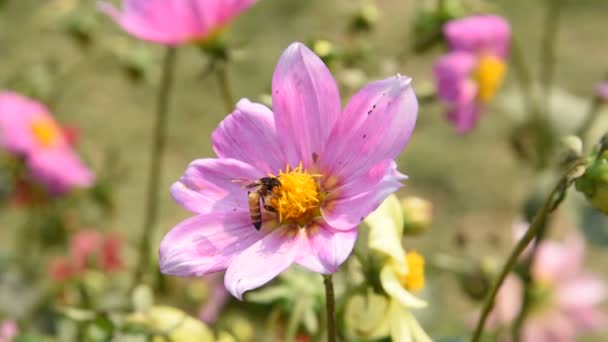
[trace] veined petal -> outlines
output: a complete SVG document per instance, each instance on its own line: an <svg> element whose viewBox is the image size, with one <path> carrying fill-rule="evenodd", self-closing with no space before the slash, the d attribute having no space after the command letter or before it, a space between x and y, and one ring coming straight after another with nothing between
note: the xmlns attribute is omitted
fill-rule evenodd
<svg viewBox="0 0 608 342"><path fill-rule="evenodd" d="M247 99L242 99L237 103L236 110L222 121L212 136L213 148L219 158L233 158L249 164L266 174L275 172L285 167L286 162L277 139L273 113L264 105L251 102Z"/></svg>
<svg viewBox="0 0 608 342"><path fill-rule="evenodd" d="M234 159L201 159L193 161L180 179L172 185L170 190L175 201L188 210L199 214L217 211L235 211L248 212L247 199L247 191L244 187L248 182L252 182L264 176L263 172L244 162Z"/></svg>
<svg viewBox="0 0 608 342"><path fill-rule="evenodd" d="M384 160L372 168L367 170L367 173L350 178L351 181L331 191L326 198L324 204L321 209L323 216L329 225L337 229L348 229L359 224L365 217L379 206L386 197L401 187L401 183L406 177L397 171L396 164L393 160Z"/></svg>
<svg viewBox="0 0 608 342"><path fill-rule="evenodd" d="M225 285L228 291L235 297L241 300L244 292L258 287L268 282L285 270L293 263L299 252L301 237L301 231L292 229L294 227L284 227L277 229L252 245L233 259L227 269L225 277Z"/></svg>
<svg viewBox="0 0 608 342"><path fill-rule="evenodd" d="M290 165L295 167L302 161L306 169L312 165L313 154L319 155L328 140L331 130L341 111L340 97L337 85L330 72L318 56L301 43L293 43L286 50L281 57L276 67L272 81L272 91L273 107L279 143Z"/></svg>
<svg viewBox="0 0 608 342"><path fill-rule="evenodd" d="M330 136L331 143L326 145L326 149L320 157L319 162L324 173L336 178L343 183L347 183L363 174L367 173L380 162L389 159L394 159L405 147L413 131L416 121L418 109L417 99L411 86L411 78L398 75L382 80L371 83L354 95L334 127Z"/></svg>
<svg viewBox="0 0 608 342"><path fill-rule="evenodd" d="M421 308L427 306L426 302L418 298L405 289L401 283L398 277L391 265L385 265L382 269L380 275L380 279L383 289L392 297L402 305L409 308Z"/></svg>
<svg viewBox="0 0 608 342"><path fill-rule="evenodd" d="M318 273L329 274L337 272L338 268L348 257L351 253L357 238L357 231L356 226L349 230L339 231L332 228L320 219L306 227L307 241L302 242L299 254L296 259L296 263Z"/></svg>
<svg viewBox="0 0 608 342"><path fill-rule="evenodd" d="M183 221L166 234L160 244L159 259L161 272L172 275L181 276L200 276L226 269L234 257L264 237L264 232L255 230L247 213L243 212L221 212L198 215Z"/></svg>

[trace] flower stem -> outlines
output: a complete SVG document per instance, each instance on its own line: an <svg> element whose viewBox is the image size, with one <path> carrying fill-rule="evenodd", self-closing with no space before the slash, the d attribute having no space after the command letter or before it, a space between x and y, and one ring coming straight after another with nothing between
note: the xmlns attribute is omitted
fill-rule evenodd
<svg viewBox="0 0 608 342"><path fill-rule="evenodd" d="M336 330L335 307L335 298L333 284L332 279L332 275L323 275L325 288L326 298L327 324L327 342L336 342Z"/></svg>
<svg viewBox="0 0 608 342"><path fill-rule="evenodd" d="M541 67L540 74L540 80L543 91L542 109L546 116L550 109L550 95L554 73L555 65L555 54L560 15L561 11L561 0L545 0L546 10L546 15L544 25L544 30L540 46L540 63Z"/></svg>
<svg viewBox="0 0 608 342"><path fill-rule="evenodd" d="M214 67L218 84L224 103L227 114L233 111L234 106L234 102L227 70L227 61L216 61Z"/></svg>
<svg viewBox="0 0 608 342"><path fill-rule="evenodd" d="M559 205L563 199L568 188L572 183L575 178L572 176L579 168L583 162L579 161L571 166L565 174L559 181L546 200L542 208L538 211L528 229L524 235L518 242L511 253L501 271L484 303L480 317L470 342L478 342L481 337L485 323L494 305L495 299L502 284L507 276L512 270L518 261L519 257L534 238L545 225L548 217Z"/></svg>
<svg viewBox="0 0 608 342"><path fill-rule="evenodd" d="M163 64L159 90L157 98L157 107L156 120L154 128L148 183L146 195L146 203L142 233L140 240L139 257L134 277L134 286L141 282L143 276L149 265L149 261L151 245L151 241L158 218L159 189L161 178L161 166L166 144L166 132L170 98L173 83L176 60L176 48L168 47L165 56Z"/></svg>

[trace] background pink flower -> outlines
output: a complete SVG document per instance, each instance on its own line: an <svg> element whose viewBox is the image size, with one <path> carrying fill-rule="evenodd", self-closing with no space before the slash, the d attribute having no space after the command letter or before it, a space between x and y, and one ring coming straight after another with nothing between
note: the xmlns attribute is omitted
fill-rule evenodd
<svg viewBox="0 0 608 342"><path fill-rule="evenodd" d="M172 186L171 193L178 203L196 215L173 228L162 240L160 248L160 267L164 273L181 276L200 276L226 269L225 286L231 294L240 299L245 291L261 286L295 263L317 272L327 274L334 273L349 255L357 238L357 225L390 194L400 187L404 176L397 171L394 159L406 145L414 128L417 115L417 102L408 77L397 76L371 83L358 92L342 111L336 82L323 62L311 51L300 43L293 43L281 56L272 79L273 111L262 105L241 99L235 111L222 122L212 135L213 146L218 158L196 160L190 165L181 179ZM269 174L277 175L282 184L271 201L278 214L264 212L261 231L254 229L249 212L247 190L235 180L257 180Z"/></svg>
<svg viewBox="0 0 608 342"><path fill-rule="evenodd" d="M23 158L31 173L36 179L46 186L51 193L63 193L75 187L88 187L94 182L94 175L81 161L69 145L62 130L44 106L37 102L17 94L3 91L0 95L0 144L9 152Z"/></svg>
<svg viewBox="0 0 608 342"><path fill-rule="evenodd" d="M529 316L522 329L522 341L527 342L535 342L574 341L578 334L605 328L608 321L608 316L599 309L601 302L605 300L608 293L604 282L592 275L586 272L583 268L585 245L583 238L577 234L571 234L564 242L550 241L543 241L539 247L534 264L531 270L533 279L533 301ZM495 307L490 317L490 321L498 325L506 326L513 322L521 306L523 284L517 276L510 275L499 292Z"/></svg>
<svg viewBox="0 0 608 342"><path fill-rule="evenodd" d="M437 85L438 97L450 106L445 115L461 134L468 132L476 125L485 104L493 98L504 77L506 66L504 60L508 52L510 36L510 26L504 18L498 16L487 15L483 16L472 16L448 22L444 27L444 35L452 51L439 58L433 70Z"/></svg>
<svg viewBox="0 0 608 342"><path fill-rule="evenodd" d="M596 95L596 96L601 97L604 101L608 101L608 82L601 82L597 84L595 89Z"/></svg>
<svg viewBox="0 0 608 342"><path fill-rule="evenodd" d="M117 9L108 2L99 2L99 9L112 17L125 31L139 39L172 46L192 42L199 42L209 40L217 33L227 26L232 19L254 4L257 0L124 0L122 10Z"/></svg>

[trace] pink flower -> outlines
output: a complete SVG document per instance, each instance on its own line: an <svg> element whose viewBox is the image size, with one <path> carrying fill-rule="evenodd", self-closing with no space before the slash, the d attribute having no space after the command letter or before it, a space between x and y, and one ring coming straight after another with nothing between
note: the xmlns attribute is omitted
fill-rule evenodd
<svg viewBox="0 0 608 342"><path fill-rule="evenodd" d="M221 278L221 274L216 273L206 277L206 280L211 289L208 299L201 308L199 312L199 317L205 324L213 324L218 318L220 314L230 297L224 286Z"/></svg>
<svg viewBox="0 0 608 342"><path fill-rule="evenodd" d="M71 249L71 260L74 267L78 272L83 271L90 266L97 266L105 272L111 272L119 270L123 267L123 261L121 255L122 241L119 236L111 234L104 235L98 231L90 230L81 230L72 239L70 243Z"/></svg>
<svg viewBox="0 0 608 342"><path fill-rule="evenodd" d="M225 27L229 24L231 20L254 4L257 0L124 0L121 12L108 2L99 2L99 8L115 20L123 29L136 38L165 45L173 46L193 42L202 42L210 40Z"/></svg>
<svg viewBox="0 0 608 342"><path fill-rule="evenodd" d="M23 157L32 175L53 193L63 193L75 187L83 187L90 186L94 180L94 176L90 170L86 168L68 144L62 130L54 120L45 107L39 103L14 93L8 92L0 92L0 145L9 152L18 156Z"/></svg>
<svg viewBox="0 0 608 342"><path fill-rule="evenodd" d="M323 62L311 51L301 43L293 43L282 55L273 75L272 92L274 112L262 105L244 99L239 102L235 111L223 120L212 136L213 147L218 157L193 161L181 179L171 187L172 196L181 205L196 215L173 228L162 240L160 248L160 267L163 273L181 276L200 276L226 269L225 286L231 294L240 299L244 292L265 284L294 263L323 274L334 273L351 252L357 236L357 225L391 193L400 187L404 176L397 171L394 159L406 145L414 128L417 116L417 99L411 87L411 79L400 75L371 83L358 92L342 111L336 82ZM262 208L261 231L254 228L248 204L248 190L242 185L270 175L277 177L281 184L265 200L275 213Z"/></svg>
<svg viewBox="0 0 608 342"><path fill-rule="evenodd" d="M13 320L4 320L0 325L0 342L11 342L19 333L19 329L16 322Z"/></svg>
<svg viewBox="0 0 608 342"><path fill-rule="evenodd" d="M578 334L604 328L608 322L608 317L597 308L606 297L608 293L604 282L583 270L583 266L585 246L584 241L578 234L572 234L564 242L544 241L540 245L531 271L533 280L533 296L532 309L522 329L522 342L534 342L575 341ZM518 277L513 275L509 277L499 292L495 308L492 314L498 324L505 326L512 322L521 308L523 285Z"/></svg>
<svg viewBox="0 0 608 342"><path fill-rule="evenodd" d="M510 35L510 27L504 18L497 16L473 16L448 22L444 27L444 33L452 51L441 57L435 65L434 70L439 98L448 104L450 108L447 113L447 117L461 134L467 133L476 125L484 104L490 101L494 96L504 77L506 66L504 60L508 52Z"/></svg>
<svg viewBox="0 0 608 342"><path fill-rule="evenodd" d="M597 96L603 99L604 101L608 101L608 82L604 81L597 84L595 89L596 95Z"/></svg>
<svg viewBox="0 0 608 342"><path fill-rule="evenodd" d="M50 276L54 281L58 282L62 282L67 280L71 278L76 272L69 258L63 256L59 257L56 257L51 260L49 268Z"/></svg>

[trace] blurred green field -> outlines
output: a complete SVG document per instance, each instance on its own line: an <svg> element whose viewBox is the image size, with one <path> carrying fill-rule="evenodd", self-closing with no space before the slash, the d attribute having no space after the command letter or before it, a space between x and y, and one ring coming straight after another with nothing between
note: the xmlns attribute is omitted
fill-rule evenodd
<svg viewBox="0 0 608 342"><path fill-rule="evenodd" d="M6 80L16 73L36 73L36 67L51 61L63 68L77 67L62 80L62 97L53 105L54 113L60 121L77 125L82 131L81 150L95 168L101 164L105 149L115 148L128 172L116 190L117 212L110 220L99 225L124 232L134 240L141 229L144 191L147 173L159 62L155 64L149 81L135 85L127 81L113 57L101 48L93 47L84 52L59 30L44 21L39 0L9 0L0 14L0 80ZM406 246L426 253L459 253L504 255L510 244L511 225L519 215L520 205L535 181L533 171L524 167L511 152L508 139L512 126L509 116L502 110L488 110L478 128L469 136L459 137L444 120L439 105L426 104L421 107L418 124L410 143L399 159L400 170L410 176L401 194L422 196L433 201L436 215L432 230L422 238L406 240ZM268 91L274 66L281 52L291 42L322 38L342 43L347 20L356 6L357 1L287 0L263 0L237 20L230 33L230 41L242 50L229 71L235 97L257 100ZM193 159L212 156L210 134L226 114L213 75L200 79L206 62L195 48L187 47L179 51L177 80L171 109L167 157L164 162L163 189L167 189ZM564 2L562 23L559 35L555 84L572 94L586 98L608 67L606 32L608 0L569 0ZM432 309L422 312L421 318L428 330L436 336L462 333L465 326L462 318L471 313L471 306L457 288L454 276L434 274L426 291ZM405 50L410 42L410 29L418 0L378 0L381 16L376 29L369 38L376 59L393 58ZM513 25L515 34L522 43L528 60L538 67L540 27L543 15L542 1L518 0L495 1ZM423 87L431 81L431 67L438 50L421 57L412 56L398 63L394 70L414 78L414 88ZM174 203L166 190L161 201L160 223L156 241L173 226L190 215ZM99 15L101 29L95 32L95 45L104 47L128 39L111 21ZM608 260L605 251L593 251L592 268L608 280L605 264ZM455 232L465 232L471 241L465 252L454 245ZM19 215L2 212L0 226L4 231L20 219ZM565 209L561 225L567 227L575 223ZM162 54L162 47L154 47L150 50L158 60ZM388 77L377 67L371 79ZM514 83L511 76L504 88L508 90ZM498 246L493 243L496 235L500 240ZM351 94L343 94L344 103ZM606 337L597 337L594 341L603 341ZM1 246L10 246L7 239ZM134 46L141 44L129 39Z"/></svg>

